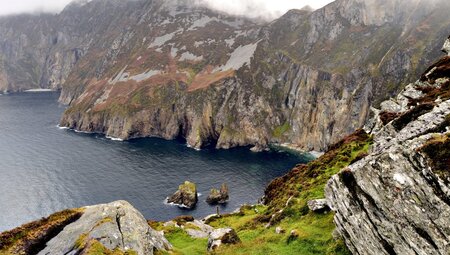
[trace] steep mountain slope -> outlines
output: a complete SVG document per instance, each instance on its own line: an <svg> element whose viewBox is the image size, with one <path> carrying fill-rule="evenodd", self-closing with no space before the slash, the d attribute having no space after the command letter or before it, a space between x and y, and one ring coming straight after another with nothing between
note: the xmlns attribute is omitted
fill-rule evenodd
<svg viewBox="0 0 450 255"><path fill-rule="evenodd" d="M53 31L63 31L71 41L61 46L52 46L38 84L43 87L62 87L61 101L71 105L61 120L61 125L85 131L96 132L123 139L147 136L156 136L168 139L184 136L190 146L198 148L211 144L219 148L253 145L255 150L263 149L271 143L289 143L307 150L323 150L357 128L362 127L369 116L371 106L397 91L428 63L436 58L436 47L450 29L449 2L442 0L425 1L353 0L338 0L319 10L294 10L269 24L261 24L198 7L186 0L174 1L117 1L95 0L83 5L74 3L58 16L44 18L58 20ZM75 20L83 22L82 31L73 26ZM11 71L0 76L11 80Z"/></svg>

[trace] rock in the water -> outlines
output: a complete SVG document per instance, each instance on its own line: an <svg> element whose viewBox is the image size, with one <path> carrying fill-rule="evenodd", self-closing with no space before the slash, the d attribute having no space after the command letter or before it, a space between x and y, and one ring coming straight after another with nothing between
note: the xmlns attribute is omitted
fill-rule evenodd
<svg viewBox="0 0 450 255"><path fill-rule="evenodd" d="M211 232L208 239L208 251L212 251L220 246L220 245L225 244L236 244L241 242L241 241L234 229L228 228L223 228L221 229L217 229Z"/></svg>
<svg viewBox="0 0 450 255"><path fill-rule="evenodd" d="M229 198L229 194L228 187L226 183L223 183L220 189L221 190L213 189L212 189L209 196L207 197L206 202L210 204L223 204L227 202Z"/></svg>
<svg viewBox="0 0 450 255"><path fill-rule="evenodd" d="M103 251L105 254L109 251L135 252L135 254L142 255L153 254L153 250L158 250L165 251L172 248L169 242L164 238L163 234L152 229L140 212L139 212L126 201L117 201L112 203L86 207L83 215L79 219L65 227L63 231L49 241L46 245L45 249L38 253L41 255L72 254L88 254L95 249Z"/></svg>
<svg viewBox="0 0 450 255"><path fill-rule="evenodd" d="M172 203L177 205L180 207L191 209L194 208L198 200L198 195L196 186L193 182L186 181L185 183L180 185L178 190L170 197L168 199L168 203Z"/></svg>
<svg viewBox="0 0 450 255"><path fill-rule="evenodd" d="M311 211L319 213L322 212L326 212L330 210L329 205L328 207L327 200L325 199L315 199L317 200L312 200L307 202L308 207Z"/></svg>

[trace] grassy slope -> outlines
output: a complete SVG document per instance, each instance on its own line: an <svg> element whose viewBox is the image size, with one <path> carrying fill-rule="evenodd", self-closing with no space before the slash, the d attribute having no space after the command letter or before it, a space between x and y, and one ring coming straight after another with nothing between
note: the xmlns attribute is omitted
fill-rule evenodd
<svg viewBox="0 0 450 255"><path fill-rule="evenodd" d="M13 230L4 232L0 234L0 255L25 254L33 254L40 250L45 243L60 232L64 227L81 217L83 210L81 209L71 209L53 214L46 218L26 224Z"/></svg>
<svg viewBox="0 0 450 255"><path fill-rule="evenodd" d="M308 211L307 201L324 197L324 187L329 178L358 158L362 157L366 154L371 143L371 137L360 130L335 145L323 156L307 165L299 165L286 175L273 181L266 190L266 205L246 206L241 207L240 213L226 215L213 219L208 223L215 228L224 227L231 227L236 230L243 243L231 246L223 246L217 250L215 254L318 254L349 254L343 242L334 240L331 234L334 230L333 213L320 214ZM160 223L152 227L165 231L167 239L174 245L175 254L206 254L206 239L194 239L188 236L183 230L172 227L165 228ZM299 233L299 238L289 241L289 234L294 229ZM280 227L286 231L282 234L275 234L275 227ZM266 227L270 220L272 227ZM282 209L283 213L277 213Z"/></svg>

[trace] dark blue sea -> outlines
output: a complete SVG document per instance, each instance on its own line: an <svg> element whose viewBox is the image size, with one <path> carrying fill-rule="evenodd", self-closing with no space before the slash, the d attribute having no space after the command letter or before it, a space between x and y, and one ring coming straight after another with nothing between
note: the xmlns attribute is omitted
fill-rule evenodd
<svg viewBox="0 0 450 255"><path fill-rule="evenodd" d="M263 194L265 187L273 178L283 175L298 163L307 162L312 157L280 151L253 153L246 148L227 150L208 149L197 151L189 148L181 141L167 141L155 138L139 139L124 142L112 141L101 135L77 133L69 130L64 130L57 127L60 117L65 108L57 102L59 94L55 92L48 93L31 93L4 95L0 96L0 232L64 209L120 200L127 200L142 212L147 219L160 220L168 220L180 215L190 215L201 217L214 213L216 209L204 202L211 187L219 187L221 183L226 182L230 190L230 202L222 208L222 212L231 212L244 203L255 203ZM201 195L196 208L190 212L164 203L167 196L176 191L178 185L186 180L195 182Z"/></svg>

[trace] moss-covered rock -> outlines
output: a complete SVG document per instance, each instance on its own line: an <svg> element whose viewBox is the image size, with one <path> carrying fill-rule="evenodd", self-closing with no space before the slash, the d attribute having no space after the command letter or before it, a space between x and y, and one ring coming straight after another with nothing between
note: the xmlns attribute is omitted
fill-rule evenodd
<svg viewBox="0 0 450 255"><path fill-rule="evenodd" d="M184 183L180 185L178 189L173 195L168 198L167 202L175 204L181 207L190 209L194 208L198 200L198 195L197 191L196 184L193 183L188 181L185 181Z"/></svg>

